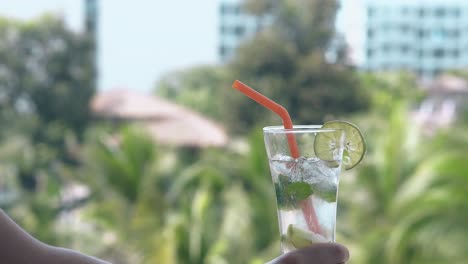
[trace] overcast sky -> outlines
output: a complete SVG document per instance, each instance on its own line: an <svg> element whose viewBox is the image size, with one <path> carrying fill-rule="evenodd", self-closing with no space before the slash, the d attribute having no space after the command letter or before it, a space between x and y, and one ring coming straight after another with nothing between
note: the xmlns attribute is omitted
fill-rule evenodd
<svg viewBox="0 0 468 264"><path fill-rule="evenodd" d="M167 72L178 69L182 69L197 64L213 64L217 62L217 50L218 0L203 0L195 1L173 0L100 0L99 33L99 89L125 88L146 91L152 90L157 79ZM0 15L24 19L31 19L47 11L62 14L69 26L77 30L81 30L83 24L84 0L13 0L9 1L0 1ZM364 0L344 0L343 7L338 23L340 30L348 32L347 37L348 41L354 45L360 45L362 41L362 35L359 31L362 23L361 18L362 7L359 3ZM353 54L359 61L361 54Z"/></svg>

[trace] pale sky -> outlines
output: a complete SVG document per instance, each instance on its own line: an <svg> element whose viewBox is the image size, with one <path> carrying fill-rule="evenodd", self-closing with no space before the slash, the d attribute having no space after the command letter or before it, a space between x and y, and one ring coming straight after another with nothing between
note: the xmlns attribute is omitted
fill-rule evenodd
<svg viewBox="0 0 468 264"><path fill-rule="evenodd" d="M341 0L341 8L336 21L338 30L345 35L346 40L350 48L350 55L353 61L358 65L362 64L364 62L365 28L365 0Z"/></svg>
<svg viewBox="0 0 468 264"><path fill-rule="evenodd" d="M144 91L149 91L153 90L155 82L165 73L199 64L217 64L218 0L200 0L196 1L178 0L99 0L99 48L98 52L99 72L99 89L123 88ZM0 15L23 19L31 19L47 11L62 14L69 26L77 30L81 30L83 26L84 0L13 0L9 1L0 1ZM362 36L354 31L361 29L362 22L356 12L362 11L360 4L361 0L343 0L343 6L344 10L337 22L341 31L348 31L347 38L351 44L359 46L362 42ZM359 60L360 54L353 54Z"/></svg>

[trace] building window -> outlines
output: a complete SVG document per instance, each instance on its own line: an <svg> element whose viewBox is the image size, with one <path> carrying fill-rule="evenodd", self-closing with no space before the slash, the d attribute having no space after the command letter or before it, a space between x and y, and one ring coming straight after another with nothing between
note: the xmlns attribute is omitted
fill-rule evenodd
<svg viewBox="0 0 468 264"><path fill-rule="evenodd" d="M373 38L374 34L374 30L373 29L369 29L368 28L367 33L368 38Z"/></svg>
<svg viewBox="0 0 468 264"><path fill-rule="evenodd" d="M219 49L219 54L220 52L221 56L225 56L227 53L227 47L225 45L221 45Z"/></svg>
<svg viewBox="0 0 468 264"><path fill-rule="evenodd" d="M223 4L220 6L220 10L221 14L225 14L227 13L229 8L228 7L226 4Z"/></svg>
<svg viewBox="0 0 468 264"><path fill-rule="evenodd" d="M419 15L421 18L425 16L426 11L422 8L420 8L418 14L419 12Z"/></svg>
<svg viewBox="0 0 468 264"><path fill-rule="evenodd" d="M223 3L225 4L221 4L220 9L221 14L225 15L226 14L234 14L236 15L241 13L241 9L239 5L235 5L229 4Z"/></svg>
<svg viewBox="0 0 468 264"><path fill-rule="evenodd" d="M439 48L437 50L436 48L433 52L433 56L436 58L441 58L445 56L445 51L443 49Z"/></svg>
<svg viewBox="0 0 468 264"><path fill-rule="evenodd" d="M445 16L446 12L445 9L441 8L437 8L435 11L435 15L438 17L442 17Z"/></svg>
<svg viewBox="0 0 468 264"><path fill-rule="evenodd" d="M237 6L233 7L233 13L236 14L236 15L241 13L241 9L240 6Z"/></svg>
<svg viewBox="0 0 468 264"><path fill-rule="evenodd" d="M459 8L455 8L453 11L454 17L456 17L456 18L460 17L460 13L461 13Z"/></svg>
<svg viewBox="0 0 468 264"><path fill-rule="evenodd" d="M459 50L454 50L452 51L453 57L458 58L459 56Z"/></svg>
<svg viewBox="0 0 468 264"><path fill-rule="evenodd" d="M426 33L424 29L420 29L418 32L419 39L420 38L424 38L426 35Z"/></svg>
<svg viewBox="0 0 468 264"><path fill-rule="evenodd" d="M234 29L234 34L240 37L241 36L244 34L245 30L245 28L241 26L236 26Z"/></svg>
<svg viewBox="0 0 468 264"><path fill-rule="evenodd" d="M375 8L371 7L369 7L367 11L368 11L368 16L370 17L374 16L375 12Z"/></svg>
<svg viewBox="0 0 468 264"><path fill-rule="evenodd" d="M373 56L374 51L373 50L369 48L368 50L367 48L367 57L370 58Z"/></svg>
<svg viewBox="0 0 468 264"><path fill-rule="evenodd" d="M404 53L408 53L409 51L409 46L407 45L402 45L401 48L401 52Z"/></svg>

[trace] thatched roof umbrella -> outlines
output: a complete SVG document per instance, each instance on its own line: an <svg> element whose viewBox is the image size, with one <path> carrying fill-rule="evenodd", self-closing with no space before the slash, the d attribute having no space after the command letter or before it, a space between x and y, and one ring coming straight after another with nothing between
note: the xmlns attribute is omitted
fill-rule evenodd
<svg viewBox="0 0 468 264"><path fill-rule="evenodd" d="M191 110L158 97L136 92L123 90L102 91L94 97L91 103L92 112L99 117L127 121L139 121L156 141L160 143L181 146L192 146L196 147L219 146L225 145L227 141L227 136L223 128L219 125L197 113Z"/></svg>

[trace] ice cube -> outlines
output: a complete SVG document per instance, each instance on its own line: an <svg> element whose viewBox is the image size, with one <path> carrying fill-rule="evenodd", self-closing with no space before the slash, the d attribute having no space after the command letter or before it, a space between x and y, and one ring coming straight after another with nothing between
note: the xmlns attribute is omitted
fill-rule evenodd
<svg viewBox="0 0 468 264"><path fill-rule="evenodd" d="M291 174L292 164L294 160L293 158L285 155L281 155L279 154L274 156L270 162L271 162L271 169L274 175L280 176L281 175L288 177L288 179Z"/></svg>
<svg viewBox="0 0 468 264"><path fill-rule="evenodd" d="M283 161L283 162L287 161L291 161L295 160L291 157L286 155L280 154L278 154L274 156L271 160L276 161Z"/></svg>
<svg viewBox="0 0 468 264"><path fill-rule="evenodd" d="M312 161L307 160L309 161L302 163L303 177L304 181L308 182L309 183L313 183L323 181L333 181L336 177L336 173L334 168L330 168L326 162L319 160L310 160Z"/></svg>
<svg viewBox="0 0 468 264"><path fill-rule="evenodd" d="M336 195L338 182L338 178L339 168L330 168L326 162L320 160L320 161L305 162L303 165L303 180L311 185L315 195L327 201L332 202L336 200Z"/></svg>
<svg viewBox="0 0 468 264"><path fill-rule="evenodd" d="M285 155L276 155L271 162L271 168L275 177L280 177L281 176L286 177L287 181L291 183L296 182L305 182L311 185L313 191L317 196L322 198L323 200L333 202L336 198L339 168L337 167L334 168L329 166L327 162L314 158L310 158L300 157L296 159ZM274 180L279 182L279 178Z"/></svg>

